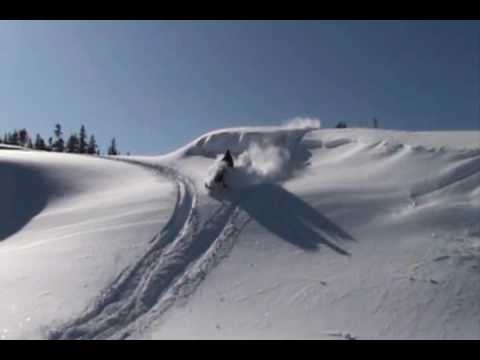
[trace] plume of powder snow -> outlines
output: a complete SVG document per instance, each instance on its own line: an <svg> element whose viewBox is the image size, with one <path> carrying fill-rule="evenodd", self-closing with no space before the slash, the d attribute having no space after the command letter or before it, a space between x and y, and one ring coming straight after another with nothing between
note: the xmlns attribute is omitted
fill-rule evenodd
<svg viewBox="0 0 480 360"><path fill-rule="evenodd" d="M238 168L250 176L255 183L266 181L273 180L282 176L290 159L290 153L287 148L270 145L260 145L256 143L252 143L247 150L240 155L237 160Z"/></svg>
<svg viewBox="0 0 480 360"><path fill-rule="evenodd" d="M225 172L225 179L226 183L235 187L240 187L274 181L280 180L288 174L291 155L287 142L274 139L262 138L261 141L251 141L247 149L237 156L234 160L235 166L233 169L227 167L225 163L221 161L223 154L218 155L216 160L213 165L209 168L206 184L212 186L216 175L220 172ZM321 124L319 119L306 117L296 117L282 124L281 128L292 130L312 130L320 128Z"/></svg>
<svg viewBox="0 0 480 360"><path fill-rule="evenodd" d="M283 128L292 129L319 129L321 126L321 122L318 118L304 117L296 117L294 118L289 120L285 122L282 126Z"/></svg>

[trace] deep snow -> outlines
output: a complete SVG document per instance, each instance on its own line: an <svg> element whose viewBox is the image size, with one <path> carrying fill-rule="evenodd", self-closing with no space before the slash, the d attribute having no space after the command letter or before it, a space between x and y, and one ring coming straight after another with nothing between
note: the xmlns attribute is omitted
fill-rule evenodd
<svg viewBox="0 0 480 360"><path fill-rule="evenodd" d="M0 226L0 337L5 339L18 338L44 338L51 326L77 315L124 269L138 261L151 239L155 236L171 214L176 194L171 182L140 168L116 162L76 155L0 150L0 214L2 220Z"/></svg>
<svg viewBox="0 0 480 360"><path fill-rule="evenodd" d="M5 338L325 338L476 338L480 336L478 285L480 270L480 132L406 132L368 129L341 129L323 130L294 126L224 129L206 134L170 154L154 157L120 157L116 161L81 156L0 150L1 214L3 221L0 225L0 337ZM232 189L209 196L203 184L227 147L234 153L236 168L227 177Z"/></svg>

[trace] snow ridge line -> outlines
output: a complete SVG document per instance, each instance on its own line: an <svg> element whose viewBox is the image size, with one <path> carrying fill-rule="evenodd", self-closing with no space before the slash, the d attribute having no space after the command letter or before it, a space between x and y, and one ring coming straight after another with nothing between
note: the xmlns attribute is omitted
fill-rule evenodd
<svg viewBox="0 0 480 360"><path fill-rule="evenodd" d="M414 187L409 196L414 200L418 200L418 199L442 190L473 177L478 175L480 172L480 157L477 157L472 160L462 161L461 164L453 168L449 169L449 171Z"/></svg>
<svg viewBox="0 0 480 360"><path fill-rule="evenodd" d="M161 232L153 238L151 247L135 265L123 271L85 313L78 318L49 333L48 339L91 339L126 338L136 332L140 325L144 329L152 322L155 317L161 314L174 304L177 297L191 294L208 272L217 263L221 253L233 246L233 241L239 231L239 227L233 224L238 216L238 209L232 204L223 203L199 229L197 210L197 196L195 188L191 181L170 167L144 164L138 161L118 159L157 171L173 180L177 187L177 199L173 214Z"/></svg>

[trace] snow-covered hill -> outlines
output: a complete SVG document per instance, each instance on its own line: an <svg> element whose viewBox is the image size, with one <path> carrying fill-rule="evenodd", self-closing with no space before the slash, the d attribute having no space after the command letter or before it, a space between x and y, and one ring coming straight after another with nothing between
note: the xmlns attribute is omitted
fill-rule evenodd
<svg viewBox="0 0 480 360"><path fill-rule="evenodd" d="M136 263L143 255L151 240L165 224L172 212L176 197L175 186L170 181L149 171L122 163L76 155L36 152L0 150L0 338L44 338L51 326L81 313L89 304L124 269Z"/></svg>
<svg viewBox="0 0 480 360"><path fill-rule="evenodd" d="M285 127L221 129L204 135L171 154L155 157L119 157L117 161L82 156L0 150L1 214L0 235L0 337L5 338L156 338L479 338L480 215L480 132L407 132L360 129L321 130ZM231 188L220 194L208 194L203 185L215 168L215 159L228 148L232 151L237 165L227 178Z"/></svg>

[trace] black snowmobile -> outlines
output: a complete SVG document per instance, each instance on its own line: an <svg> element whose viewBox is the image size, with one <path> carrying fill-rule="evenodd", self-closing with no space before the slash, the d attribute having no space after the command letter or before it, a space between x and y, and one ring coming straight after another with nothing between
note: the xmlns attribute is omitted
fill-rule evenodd
<svg viewBox="0 0 480 360"><path fill-rule="evenodd" d="M215 175L213 180L215 184L224 186L223 187L223 188L227 188L227 186L225 182L225 174L228 168L233 168L234 166L234 161L232 156L228 148L224 156L221 160L221 162L226 166L220 166L218 171ZM211 189L210 185L205 184L205 186L209 189Z"/></svg>

